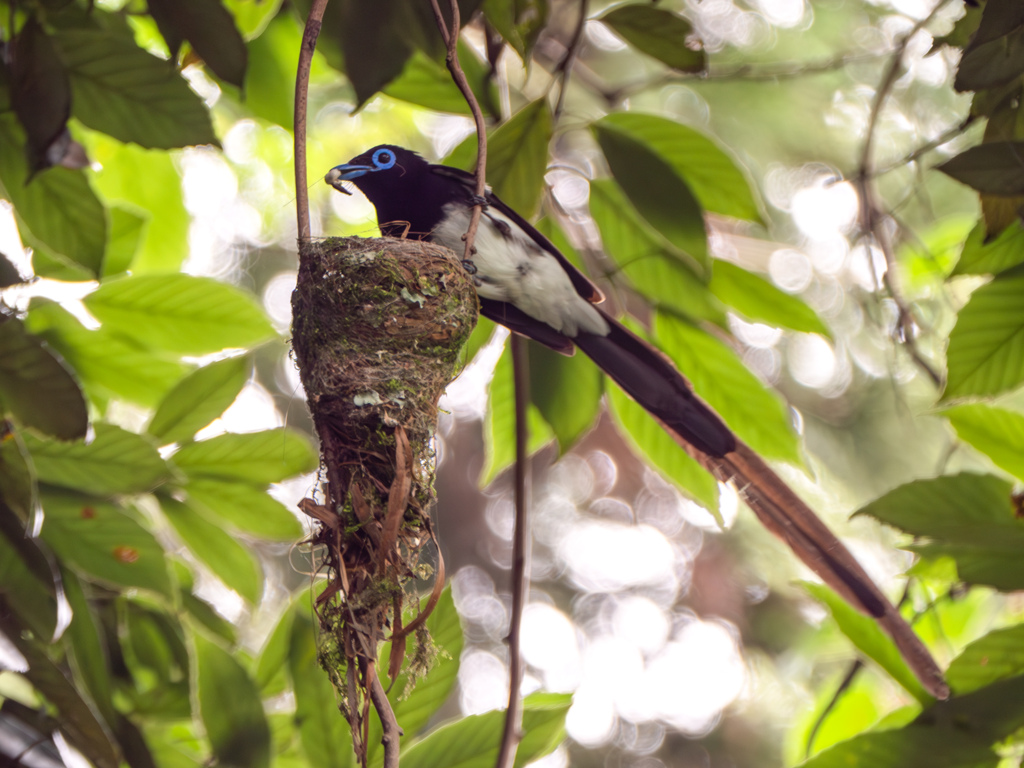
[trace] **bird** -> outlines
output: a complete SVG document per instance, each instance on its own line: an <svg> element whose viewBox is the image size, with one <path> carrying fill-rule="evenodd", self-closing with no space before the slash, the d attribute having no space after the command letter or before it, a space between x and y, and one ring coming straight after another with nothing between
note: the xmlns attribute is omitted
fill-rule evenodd
<svg viewBox="0 0 1024 768"><path fill-rule="evenodd" d="M949 690L938 667L924 645L837 537L758 455L743 443L713 410L696 395L686 378L662 352L601 308L602 292L529 222L488 189L482 198L476 195L476 175L454 167L430 163L419 154L399 146L382 143L327 171L324 181L343 194L351 194L344 184L351 183L374 205L381 234L431 241L461 254L474 206L483 208L472 251L462 263L477 289L481 315L566 356L579 349L661 424L672 437L720 480L733 482L764 525L785 541L807 565L849 602L876 619L886 629L927 690L938 698L948 698Z"/></svg>

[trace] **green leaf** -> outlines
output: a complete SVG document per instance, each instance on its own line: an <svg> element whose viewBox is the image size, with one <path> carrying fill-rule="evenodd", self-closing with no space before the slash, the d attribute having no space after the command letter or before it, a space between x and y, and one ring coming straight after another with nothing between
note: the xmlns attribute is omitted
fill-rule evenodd
<svg viewBox="0 0 1024 768"><path fill-rule="evenodd" d="M295 699L295 721L309 766L320 768L347 768L353 764L353 753L347 723L338 708L338 699L328 677L318 663L318 652L314 626L308 611L295 611L291 634L291 647L289 657L289 668ZM345 669L339 669L334 672L343 678ZM333 655L342 658L341 654Z"/></svg>
<svg viewBox="0 0 1024 768"><path fill-rule="evenodd" d="M268 340L277 335L269 321L252 297L238 289L209 278L178 274L132 276L104 281L97 290L84 299L85 305L108 329L132 338L144 346L189 355L201 355L231 347L245 348Z"/></svg>
<svg viewBox="0 0 1024 768"><path fill-rule="evenodd" d="M224 0L224 4L234 17L235 26L246 40L250 40L260 36L277 15L283 0Z"/></svg>
<svg viewBox="0 0 1024 768"><path fill-rule="evenodd" d="M168 596L172 593L166 567L166 553L150 532L145 529L131 516L115 505L79 495L54 491L44 491L42 500L46 515L41 537L57 554L60 559L90 577L119 586L149 589Z"/></svg>
<svg viewBox="0 0 1024 768"><path fill-rule="evenodd" d="M645 5L618 5L600 17L602 21L639 51L655 58L672 68L682 72L695 73L703 71L707 65L706 55L702 49L692 49L687 46L687 40L693 32L692 25L677 14L667 10Z"/></svg>
<svg viewBox="0 0 1024 768"><path fill-rule="evenodd" d="M216 758L220 764L227 766L244 766L250 768L267 768L270 764L270 733L258 688L246 671L233 656L199 634L194 635L197 694L200 717Z"/></svg>
<svg viewBox="0 0 1024 768"><path fill-rule="evenodd" d="M66 440L84 437L88 424L88 415L85 401L78 384L61 359L48 349L42 341L27 333L20 319L0 314L0 401L25 426L33 427L48 435Z"/></svg>
<svg viewBox="0 0 1024 768"><path fill-rule="evenodd" d="M283 613L264 645L258 658L256 672L256 682L262 692L266 690L288 662L290 652L292 645L292 625L295 618L296 606L289 605ZM297 600L296 604L302 603Z"/></svg>
<svg viewBox="0 0 1024 768"><path fill-rule="evenodd" d="M668 481L706 508L721 522L718 511L718 482L686 453L644 409L616 386L608 389L608 400L611 413L619 427L635 450Z"/></svg>
<svg viewBox="0 0 1024 768"><path fill-rule="evenodd" d="M251 360L244 355L215 362L198 369L180 381L162 400L147 429L148 433L159 440L161 444L186 441L224 412L234 401L251 375Z"/></svg>
<svg viewBox="0 0 1024 768"><path fill-rule="evenodd" d="M726 261L715 261L709 286L712 293L723 302L747 319L802 332L819 334L831 339L831 334L819 317L811 308L798 298L781 290L762 277Z"/></svg>
<svg viewBox="0 0 1024 768"><path fill-rule="evenodd" d="M964 49L954 82L955 89L959 91L979 91L1007 84L1024 72L1024 30L1020 21L1010 16L1019 9L1011 9L1014 4L1011 0L1001 2L986 4L977 33Z"/></svg>
<svg viewBox="0 0 1024 768"><path fill-rule="evenodd" d="M488 394L488 401L484 430L485 461L480 480L480 485L486 485L515 461L515 436L516 425L514 401L514 386L510 344L506 343L505 348L495 367ZM553 439L553 433L537 408L531 404L526 415L529 435L528 452L530 456Z"/></svg>
<svg viewBox="0 0 1024 768"><path fill-rule="evenodd" d="M697 394L746 442L758 453L766 457L801 465L799 444L785 403L748 370L733 350L716 338L686 322L660 312L656 317L655 337L663 351L668 354L691 383Z"/></svg>
<svg viewBox="0 0 1024 768"><path fill-rule="evenodd" d="M181 717L189 715L189 671L190 665L189 652L185 645L184 632L178 619L148 601L133 598L122 601L121 612L124 638L121 643L125 663L134 678L141 683L136 685L136 709L147 713Z"/></svg>
<svg viewBox="0 0 1024 768"><path fill-rule="evenodd" d="M554 432L562 453L568 450L593 426L600 410L601 398L604 390L602 373L588 358L579 354L569 357L553 351L539 344L529 344L530 397Z"/></svg>
<svg viewBox="0 0 1024 768"><path fill-rule="evenodd" d="M117 714L112 701L113 688L107 654L106 641L103 630L83 590L81 582L75 574L66 568L61 570L61 580L64 594L72 611L72 618L64 637L76 678L81 681L83 689L87 691L106 722L112 725L117 722Z"/></svg>
<svg viewBox="0 0 1024 768"><path fill-rule="evenodd" d="M56 55L52 38L48 36L33 13L10 40L5 62L8 66L10 103L25 131L30 168L34 171L54 164L54 159L48 156L52 146L65 131L71 105L71 94L67 74Z"/></svg>
<svg viewBox="0 0 1024 768"><path fill-rule="evenodd" d="M149 223L149 217L142 212L136 212L126 207L112 205L109 209L110 224L107 248L103 263L102 276L107 277L127 271L139 249Z"/></svg>
<svg viewBox="0 0 1024 768"><path fill-rule="evenodd" d="M219 478L261 484L276 482L317 468L318 457L306 437L292 430L280 428L256 433L238 434L226 434L184 446L173 456L173 462L191 478Z"/></svg>
<svg viewBox="0 0 1024 768"><path fill-rule="evenodd" d="M275 540L296 541L303 536L303 529L297 518L282 504L271 496L263 489L240 483L197 478L190 481L185 487L190 505L198 506L209 517L217 517L237 529L252 535Z"/></svg>
<svg viewBox="0 0 1024 768"><path fill-rule="evenodd" d="M295 52L301 45L302 32L293 13L284 13L273 19L262 34L249 42L247 81L243 107L256 116L291 130L294 118L295 64ZM311 81L315 82L314 77L319 65L326 68L320 55L315 54L311 71Z"/></svg>
<svg viewBox="0 0 1024 768"><path fill-rule="evenodd" d="M181 40L187 40L197 55L217 77L240 88L243 84L247 61L247 51L244 40L235 25L232 15L227 11L219 0L147 0L148 9L166 40L174 58Z"/></svg>
<svg viewBox="0 0 1024 768"><path fill-rule="evenodd" d="M1024 274L1001 275L975 291L967 304L959 312L957 322L951 333L947 355L948 378L943 401L973 395L994 395L1015 388L1024 380Z"/></svg>
<svg viewBox="0 0 1024 768"><path fill-rule="evenodd" d="M965 242L959 259L952 271L952 275L979 274L997 274L1016 266L1024 261L1024 230L1019 221L1013 223L991 241L986 242L987 230L984 221L979 221L977 225L972 229Z"/></svg>
<svg viewBox="0 0 1024 768"><path fill-rule="evenodd" d="M910 548L928 557L948 556L956 560L959 577L970 583L987 584L1002 590L1024 589L1024 561L1020 556L1024 543L1024 521L1016 518L1011 499L1012 485L994 476L963 473L958 475L911 482L895 489L860 509L856 514L869 515L915 536L928 537L928 541Z"/></svg>
<svg viewBox="0 0 1024 768"><path fill-rule="evenodd" d="M547 22L549 14L549 0L484 0L482 9L487 20L516 51L524 61L528 61L534 45Z"/></svg>
<svg viewBox="0 0 1024 768"><path fill-rule="evenodd" d="M442 765L448 768L488 768L495 764L504 723L504 712L493 711L480 715L470 715L439 727L407 749L402 756L402 768L434 768ZM553 751L565 738L564 721L572 698L568 694L536 694L526 698L523 703L522 739L518 745L515 766L520 767Z"/></svg>
<svg viewBox="0 0 1024 768"><path fill-rule="evenodd" d="M68 263L79 266L92 276L97 275L101 268L107 235L106 211L91 188L84 171L57 167L49 168L37 174L29 182L29 171L22 151L24 137L19 126L15 124L13 115L0 115L0 193L13 203L23 240L33 247L40 245Z"/></svg>
<svg viewBox="0 0 1024 768"><path fill-rule="evenodd" d="M703 267L708 265L707 236L701 206L687 184L663 158L645 142L608 123L597 122L592 127L615 180L643 218L673 246Z"/></svg>
<svg viewBox="0 0 1024 768"><path fill-rule="evenodd" d="M857 611L825 585L809 582L800 582L801 586L817 600L826 606L841 631L853 644L858 650L874 661L909 693L924 705L934 700L925 690L902 658L898 649L890 637L884 633L875 620Z"/></svg>
<svg viewBox="0 0 1024 768"><path fill-rule="evenodd" d="M984 194L1003 196L1024 195L1024 141L992 141L968 149L935 168Z"/></svg>
<svg viewBox="0 0 1024 768"><path fill-rule="evenodd" d="M694 194L703 209L712 213L755 222L761 221L760 207L755 199L747 174L727 152L713 139L690 127L660 116L631 112L617 112L605 116L596 124L627 134L648 147L668 163Z"/></svg>
<svg viewBox="0 0 1024 768"><path fill-rule="evenodd" d="M26 322L27 329L41 338L70 364L91 399L96 400L116 396L148 406L154 406L168 389L180 378L185 369L181 364L143 350L103 328L95 331L86 330L79 321L58 305L47 301L33 301Z"/></svg>
<svg viewBox="0 0 1024 768"><path fill-rule="evenodd" d="M168 468L154 446L143 437L110 424L96 422L94 438L91 442L78 441L65 443L39 439L30 434L24 434L25 446L31 455L39 481L100 496L147 492L168 478Z"/></svg>
<svg viewBox="0 0 1024 768"><path fill-rule="evenodd" d="M217 144L206 105L177 71L166 62L140 49L130 37L110 30L77 28L62 31L54 37L70 76L73 93L73 115L86 125L124 142L133 142L143 147L167 149L198 144Z"/></svg>
<svg viewBox="0 0 1024 768"><path fill-rule="evenodd" d="M167 498L161 498L160 503L165 515L191 552L227 585L250 603L258 603L263 585L263 575L260 566L252 552L231 535L186 504Z"/></svg>
<svg viewBox="0 0 1024 768"><path fill-rule="evenodd" d="M696 319L707 320L721 325L725 324L725 313L721 305L695 273L681 260L667 253L667 247L640 217L615 183L610 180L596 180L590 184L590 210L595 222L598 226L605 252L611 257L632 285L649 301Z"/></svg>
<svg viewBox="0 0 1024 768"><path fill-rule="evenodd" d="M1016 677L987 687L973 693L933 704L908 725L902 728L868 732L823 751L801 765L805 768L905 768L912 765L933 768L995 768L999 760L992 748L994 743L1007 737L1024 724L1024 677Z"/></svg>
<svg viewBox="0 0 1024 768"><path fill-rule="evenodd" d="M528 220L533 216L539 204L548 162L548 147L552 134L551 112L545 99L539 99L522 108L506 122L489 134L487 148L487 181L499 198ZM447 164L470 170L475 169L477 154L477 138L473 133L459 145L446 160Z"/></svg>
<svg viewBox="0 0 1024 768"><path fill-rule="evenodd" d="M969 644L950 664L946 672L946 679L956 694L961 695L981 689L997 681L1010 678L1024 673L1024 625L1018 625L995 630Z"/></svg>
<svg viewBox="0 0 1024 768"><path fill-rule="evenodd" d="M57 610L56 589L47 553L41 550L37 540L27 536L24 526L0 497L0 600L34 633L41 639L49 641L53 637L57 622Z"/></svg>
<svg viewBox="0 0 1024 768"><path fill-rule="evenodd" d="M383 92L388 96L437 111L470 115L470 107L454 82L446 66L442 63L434 60L421 51L416 51L407 62L401 76L383 88ZM488 79L489 69L478 59L470 46L460 39L458 52L460 64L478 102L485 113L496 114L500 118L497 89Z"/></svg>
<svg viewBox="0 0 1024 768"><path fill-rule="evenodd" d="M969 404L946 409L943 413L950 421L960 438L988 456L997 466L1020 479L1024 479L1024 414L981 404Z"/></svg>

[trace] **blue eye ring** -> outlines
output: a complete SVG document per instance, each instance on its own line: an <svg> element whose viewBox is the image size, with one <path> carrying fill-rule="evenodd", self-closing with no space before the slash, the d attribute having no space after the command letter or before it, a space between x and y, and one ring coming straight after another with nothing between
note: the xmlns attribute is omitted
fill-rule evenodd
<svg viewBox="0 0 1024 768"><path fill-rule="evenodd" d="M375 151L372 156L372 160L377 170L384 170L389 169L395 165L396 159L395 153L391 150L382 148Z"/></svg>

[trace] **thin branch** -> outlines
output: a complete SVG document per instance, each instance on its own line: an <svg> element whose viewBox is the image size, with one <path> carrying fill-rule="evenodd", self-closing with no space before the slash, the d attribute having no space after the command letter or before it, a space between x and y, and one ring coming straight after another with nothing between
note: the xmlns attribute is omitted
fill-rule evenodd
<svg viewBox="0 0 1024 768"><path fill-rule="evenodd" d="M308 89L311 62L321 27L327 0L313 0L305 25L296 73L296 90L294 110L294 152L296 193L297 229L299 242L307 241L311 235L311 223L309 209L306 158L306 140Z"/></svg>
<svg viewBox="0 0 1024 768"><path fill-rule="evenodd" d="M898 160L873 170L873 178L877 178L915 162L923 156L946 144L962 135L976 120L976 115L969 115L964 121L948 129L935 138L919 146Z"/></svg>
<svg viewBox="0 0 1024 768"><path fill-rule="evenodd" d="M453 79L470 108L474 118L478 142L475 200L468 229L464 237L465 243L463 262L470 262L475 251L473 245L485 202L487 145L486 127L482 111L462 69L458 59L457 46L460 28L460 13L457 0L450 0L451 19L451 29L447 28L437 0L430 0L436 23L447 48L446 57L446 64Z"/></svg>
<svg viewBox="0 0 1024 768"><path fill-rule="evenodd" d="M805 759L810 757L816 736L830 713L838 703L844 693L849 689L860 670L864 668L864 664L860 659L856 659L852 664L828 703L816 720L808 736L805 748Z"/></svg>
<svg viewBox="0 0 1024 768"><path fill-rule="evenodd" d="M521 736L522 707L520 693L523 676L523 668L520 650L520 635L522 616L528 585L528 532L527 515L529 486L528 428L527 424L529 400L529 376L527 340L513 333L510 339L513 365L516 423L516 460L514 473L515 489L515 519L512 560L512 604L508 638L509 658L509 697L505 717L504 728L496 768L512 768Z"/></svg>
<svg viewBox="0 0 1024 768"><path fill-rule="evenodd" d="M586 24L588 11L588 0L580 0L579 18L572 37L564 55L555 70L554 75L561 74L561 78L559 94L553 114L553 122L557 123L558 119L563 111L565 99L572 70L583 38L583 32Z"/></svg>

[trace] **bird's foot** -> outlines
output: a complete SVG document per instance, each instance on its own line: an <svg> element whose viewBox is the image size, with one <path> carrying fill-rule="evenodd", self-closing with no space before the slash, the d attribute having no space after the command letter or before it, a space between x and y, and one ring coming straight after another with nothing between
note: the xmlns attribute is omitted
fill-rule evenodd
<svg viewBox="0 0 1024 768"><path fill-rule="evenodd" d="M467 259L463 259L461 263L466 272L471 275L475 275L477 272L477 268L473 261Z"/></svg>
<svg viewBox="0 0 1024 768"><path fill-rule="evenodd" d="M473 194L470 198L470 202L473 207L479 206L483 210L487 210L489 204L486 197Z"/></svg>

